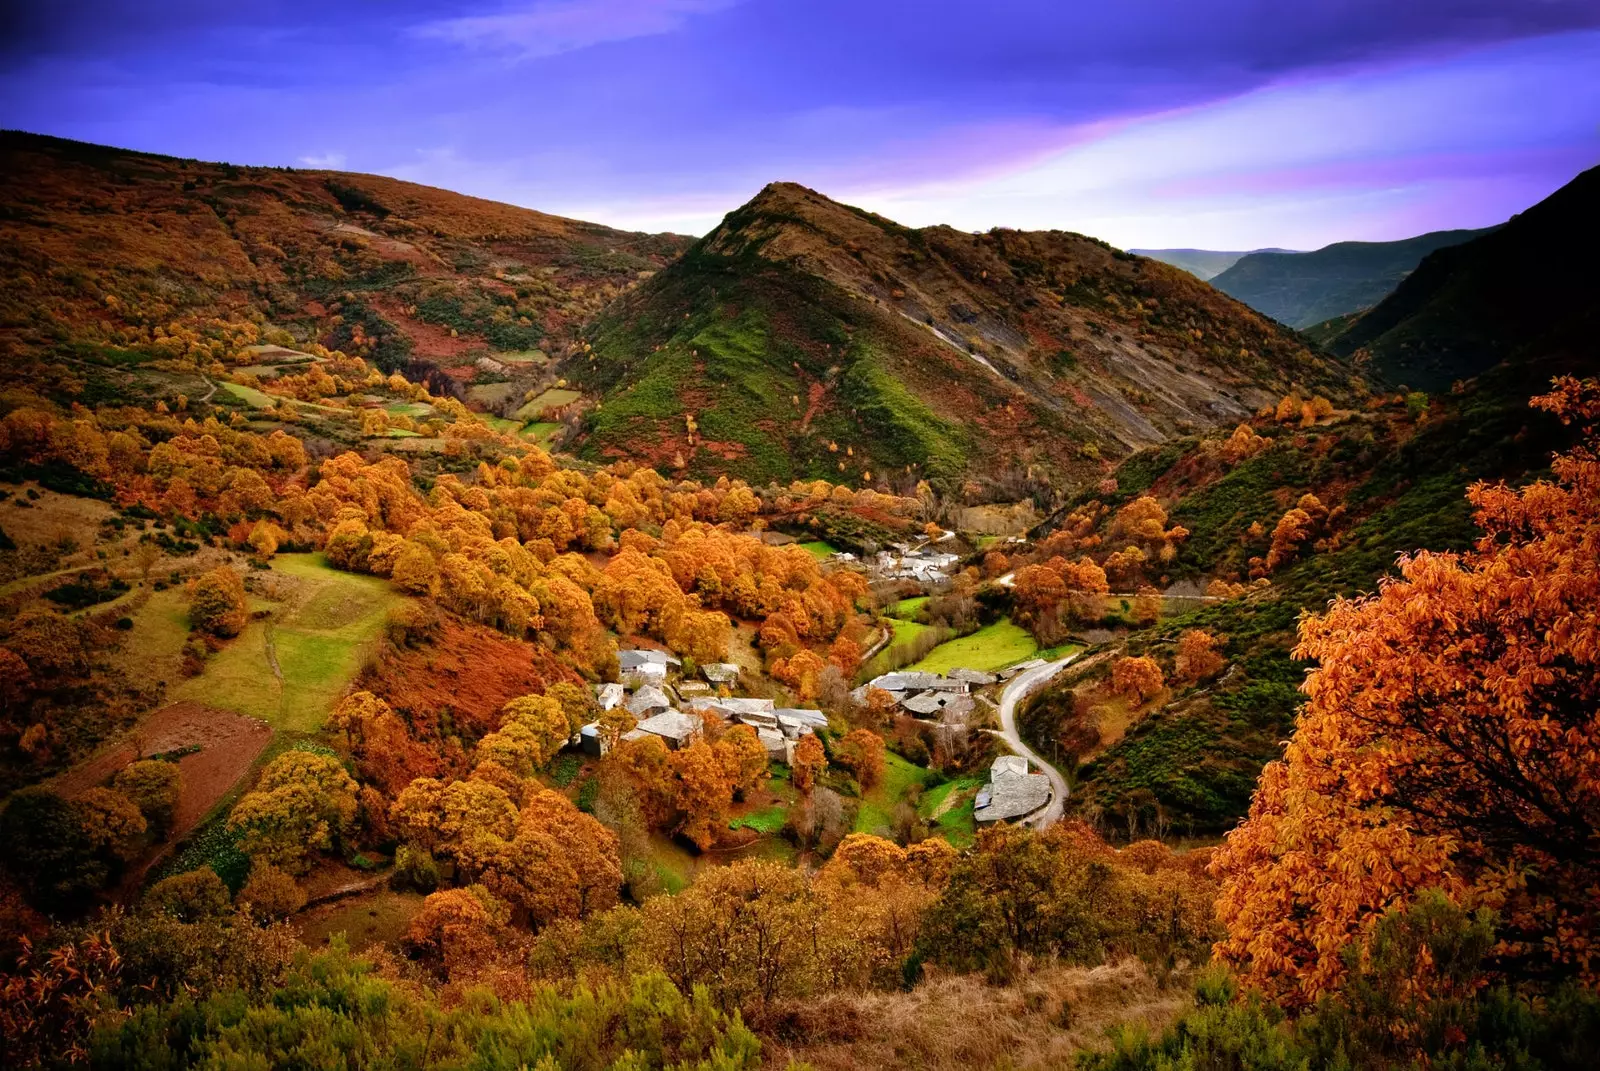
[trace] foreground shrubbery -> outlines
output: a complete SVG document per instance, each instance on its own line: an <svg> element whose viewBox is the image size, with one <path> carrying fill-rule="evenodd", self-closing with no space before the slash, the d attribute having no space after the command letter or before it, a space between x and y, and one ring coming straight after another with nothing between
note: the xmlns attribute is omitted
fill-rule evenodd
<svg viewBox="0 0 1600 1071"><path fill-rule="evenodd" d="M223 990L139 1009L124 1020L100 1029L90 1047L90 1065L98 1068L353 1067L461 1068L554 1071L639 1071L668 1067L728 1071L759 1068L760 1043L735 1014L721 1013L703 989L686 996L659 974L560 994L552 989L534 989L523 1000L505 1001L478 990L448 1008L427 992L378 975L371 963L351 957L341 946L317 954L301 953L270 997L254 998L242 990Z"/></svg>
<svg viewBox="0 0 1600 1071"><path fill-rule="evenodd" d="M1323 1068L1377 1071L1392 1068L1518 1069L1522 1071L1589 1068L1600 1045L1600 995L1573 983L1547 987L1486 984L1487 959L1494 945L1495 918L1488 912L1468 913L1434 892L1407 908L1384 915L1368 945L1347 944L1342 957L1348 975L1339 995L1325 995L1309 1012L1295 1019L1257 994L1242 994L1234 977L1218 969L1196 985L1196 1009L1158 1037L1131 1028L1116 1032L1111 1052L1081 1057L1082 1071L1171 1071L1194 1068L1270 1071ZM1414 981L1419 964L1431 965L1425 985Z"/></svg>

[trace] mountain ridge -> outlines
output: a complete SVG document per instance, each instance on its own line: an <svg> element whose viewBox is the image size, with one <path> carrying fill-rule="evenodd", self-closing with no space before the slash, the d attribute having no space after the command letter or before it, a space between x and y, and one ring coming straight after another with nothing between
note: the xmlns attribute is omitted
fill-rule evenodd
<svg viewBox="0 0 1600 1071"><path fill-rule="evenodd" d="M1101 469L1101 461L1185 432L1237 420L1298 385L1334 392L1347 388L1348 371L1308 350L1288 332L1179 270L1068 232L991 231L978 236L945 226L912 229L792 183L773 183L728 216L678 261L602 313L587 336L593 350L568 365L570 377L605 395L581 448L596 460L623 455L628 441L663 443L658 461L682 461L682 471L778 479L824 474L883 475L886 464L907 478L932 459L948 481L973 472L1029 471L1081 478ZM716 340L739 319L771 349L773 334L752 320L784 321L779 333L796 349L759 369L748 337L735 361ZM743 408L767 427L731 443L723 411ZM919 457L917 448L877 450L864 441L874 435L917 439L925 451L954 457ZM747 381L774 380L741 398L724 382L735 370ZM703 450L687 420L705 425L708 414L715 426L704 431L718 446ZM686 376L700 384L691 398L674 385Z"/></svg>
<svg viewBox="0 0 1600 1071"><path fill-rule="evenodd" d="M1429 252L1473 239L1490 229L1434 231L1394 242L1337 242L1310 252L1260 251L1249 253L1211 279L1212 285L1271 317L1296 329L1308 328L1338 316L1357 312L1382 301Z"/></svg>
<svg viewBox="0 0 1600 1071"><path fill-rule="evenodd" d="M1391 382L1438 392L1510 359L1530 368L1553 364L1595 368L1593 337L1600 318L1593 299L1600 290L1600 266L1591 258L1570 255L1600 239L1600 168L1595 166L1494 230L1463 244L1442 248L1428 255L1394 292L1331 339L1328 348L1365 366Z"/></svg>

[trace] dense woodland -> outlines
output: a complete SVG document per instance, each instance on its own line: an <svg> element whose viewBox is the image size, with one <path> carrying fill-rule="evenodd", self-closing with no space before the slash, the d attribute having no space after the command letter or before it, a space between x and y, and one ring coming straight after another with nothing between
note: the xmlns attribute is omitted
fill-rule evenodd
<svg viewBox="0 0 1600 1071"><path fill-rule="evenodd" d="M589 378L696 342L651 320L712 254L744 266L722 293L767 292L772 269L729 241L782 242L748 213L657 282L638 282L682 243L633 235L623 260L586 260L587 225L438 200L383 186L193 166L206 182L257 182L227 239L247 246L254 298L232 301L225 272L199 289L153 245L132 272L103 261L46 265L56 233L38 205L7 215L0 403L0 1062L6 1066L703 1068L921 1066L1566 1068L1584 1066L1600 1036L1596 925L1600 822L1600 394L1591 353L1561 339L1431 395L1342 363L1183 277L1210 326L1255 338L1233 373L1276 346L1305 375L1254 386L1261 400L1211 427L1180 427L1139 399L1162 441L1113 458L1104 414L1030 478L938 467L941 425L886 418L889 444L837 440L804 477L781 464L753 482L716 473L692 412L680 434L694 457L664 460L664 439L617 457L628 402ZM899 667L998 669L1034 658L1067 662L1020 710L1021 737L1069 779L1063 818L1044 827L976 822L973 802L1004 743L993 678L965 724L912 716L868 681ZM456 365L395 359L394 336L356 297L401 231L470 277L473 243L499 249L507 295L537 272L541 288L481 317L419 289L415 316L478 348ZM776 757L754 727L696 714L693 735L671 745L599 695L641 648L670 658L678 692L821 710L824 723ZM305 220L361 213L385 226L312 275L295 248L264 255L272 208L286 199ZM946 549L955 562L930 582L876 564L894 546ZM559 434L507 415L554 392L587 415ZM784 345L817 357L840 322L797 318ZM531 379L506 374L513 353L564 331ZM1108 299L1066 289L1062 307L1099 323ZM181 195L193 163L150 159ZM136 207L98 222L130 243ZM29 168L72 190L73 169L48 170L30 147Z"/></svg>

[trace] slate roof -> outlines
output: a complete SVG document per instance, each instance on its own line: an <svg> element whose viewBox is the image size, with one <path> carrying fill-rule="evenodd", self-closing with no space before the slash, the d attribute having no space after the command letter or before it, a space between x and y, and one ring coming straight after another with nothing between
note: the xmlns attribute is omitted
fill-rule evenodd
<svg viewBox="0 0 1600 1071"><path fill-rule="evenodd" d="M990 782L975 800L974 817L979 822L991 822L1025 817L1048 804L1052 794L1050 779L1044 774L1029 773L1027 760L1019 756L1008 756L997 757L991 768Z"/></svg>
<svg viewBox="0 0 1600 1071"><path fill-rule="evenodd" d="M707 680L714 684L733 683L738 677L740 670L738 665L729 663L708 663L700 667L701 673Z"/></svg>
<svg viewBox="0 0 1600 1071"><path fill-rule="evenodd" d="M691 739L700 732L702 725L698 718L674 710L669 710L638 722L637 729L680 743Z"/></svg>
<svg viewBox="0 0 1600 1071"><path fill-rule="evenodd" d="M645 664L654 664L663 666L674 665L681 665L681 660L663 651L648 649L625 649L618 652L619 667L624 671L636 669Z"/></svg>
<svg viewBox="0 0 1600 1071"><path fill-rule="evenodd" d="M647 686L638 690L626 706L627 710L638 718L656 711L667 710L671 705L670 701L662 690L653 686Z"/></svg>

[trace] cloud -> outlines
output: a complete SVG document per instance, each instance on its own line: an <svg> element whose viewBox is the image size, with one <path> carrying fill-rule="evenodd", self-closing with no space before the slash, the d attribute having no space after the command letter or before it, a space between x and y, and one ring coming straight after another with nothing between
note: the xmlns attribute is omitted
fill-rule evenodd
<svg viewBox="0 0 1600 1071"><path fill-rule="evenodd" d="M304 155L298 157L299 162L311 168L326 169L336 169L341 167L345 164L347 157L343 152L332 151L328 153Z"/></svg>
<svg viewBox="0 0 1600 1071"><path fill-rule="evenodd" d="M740 0L548 0L491 14L467 16L431 21L413 28L414 36L490 51L513 52L524 58L551 56L608 42L655 36L679 30L690 17L729 8Z"/></svg>

